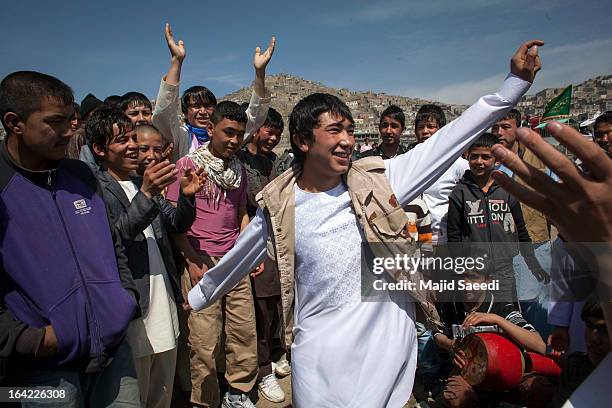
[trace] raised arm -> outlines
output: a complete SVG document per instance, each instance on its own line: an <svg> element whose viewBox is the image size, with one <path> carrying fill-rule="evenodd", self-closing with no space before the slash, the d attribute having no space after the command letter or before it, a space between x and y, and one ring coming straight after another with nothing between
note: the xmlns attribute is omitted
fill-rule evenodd
<svg viewBox="0 0 612 408"><path fill-rule="evenodd" d="M186 52L183 41L181 39L177 44L175 41L172 30L169 23L166 23L165 28L165 37L171 56L171 65L164 79L169 85L179 85L182 64L186 56Z"/></svg>
<svg viewBox="0 0 612 408"><path fill-rule="evenodd" d="M207 307L229 291L245 276L252 271L265 259L266 253L267 225L262 211L258 209L256 215L241 234L236 242L235 246L225 255L221 259L217 265L206 272L200 282L192 288L188 295L188 301L193 310L197 311Z"/></svg>
<svg viewBox="0 0 612 408"><path fill-rule="evenodd" d="M260 47L256 47L253 62L255 70L255 76L254 87L250 102L246 112L248 119L244 140L246 144L250 138L265 122L270 104L270 98L266 96L265 81L265 70L274 52L276 41L275 37L272 37L268 47L265 52L261 53Z"/></svg>
<svg viewBox="0 0 612 408"><path fill-rule="evenodd" d="M475 139L519 102L521 98L527 91L541 66L540 60L537 53L537 47L543 45L543 41L533 40L521 45L511 60L511 72L496 93L482 97L458 118L446 125L425 142L420 144L409 152L385 162L387 175L398 199L402 205L410 201L437 180Z"/></svg>
<svg viewBox="0 0 612 408"><path fill-rule="evenodd" d="M189 140L186 133L181 132L181 124L179 118L180 105L179 96L179 92L180 76L183 62L186 56L186 52L183 41L175 42L173 34L170 25L166 23L165 30L165 39L171 55L171 63L166 75L162 78L159 89L153 114L153 123L160 131L166 142L174 142L175 150L174 162L183 153L188 149Z"/></svg>

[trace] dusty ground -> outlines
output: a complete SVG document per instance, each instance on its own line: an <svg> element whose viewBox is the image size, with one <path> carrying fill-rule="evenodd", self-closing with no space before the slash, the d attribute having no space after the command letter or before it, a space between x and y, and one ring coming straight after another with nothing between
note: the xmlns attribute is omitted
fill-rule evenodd
<svg viewBox="0 0 612 408"><path fill-rule="evenodd" d="M273 403L263 398L259 392L258 395L259 399L256 403L257 408L283 408L292 407L291 402L291 375L284 378L278 380L281 387L285 393L286 398L284 402L280 403ZM412 397L403 408L412 408L417 407L416 402Z"/></svg>

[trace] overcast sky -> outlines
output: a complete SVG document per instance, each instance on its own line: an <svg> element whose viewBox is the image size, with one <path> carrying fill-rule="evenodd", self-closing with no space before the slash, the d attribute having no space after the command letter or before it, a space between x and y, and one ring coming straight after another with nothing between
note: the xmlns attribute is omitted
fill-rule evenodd
<svg viewBox="0 0 612 408"><path fill-rule="evenodd" d="M424 98L453 103L471 103L481 94L495 90L509 69L509 59L521 42L535 37L547 42L541 50L544 67L531 91L577 83L594 76L612 73L612 2L608 0L558 1L509 0L345 1L157 1L20 1L3 2L0 17L3 40L0 49L0 77L16 70L35 70L55 75L72 86L79 101L90 91L101 99L136 89L155 99L161 77L169 66L169 55L163 35L164 22L171 22L176 37L185 40L188 55L183 67L182 88L198 84L208 86L219 97L249 84L253 80L252 53L257 45L265 47L273 34L277 37L277 49L268 70L269 75L282 72L321 82L329 86Z"/></svg>

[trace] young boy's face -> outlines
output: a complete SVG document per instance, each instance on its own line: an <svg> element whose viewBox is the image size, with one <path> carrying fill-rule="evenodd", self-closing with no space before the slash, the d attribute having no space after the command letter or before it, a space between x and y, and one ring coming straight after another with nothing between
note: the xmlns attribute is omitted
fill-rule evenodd
<svg viewBox="0 0 612 408"><path fill-rule="evenodd" d="M488 279L486 275L482 273L478 273L473 271L469 271L464 274L463 278L466 283L474 284L478 284L487 283ZM463 300L469 303L473 303L479 300L485 290L467 290L463 292Z"/></svg>
<svg viewBox="0 0 612 408"><path fill-rule="evenodd" d="M425 141L429 138L439 130L439 126L436 120L431 119L418 123L415 127L415 135L418 142L421 143Z"/></svg>
<svg viewBox="0 0 612 408"><path fill-rule="evenodd" d="M469 150L468 157L468 161L470 169L475 177L483 178L488 177L491 173L496 167L497 163L493 154L491 148L485 147L474 147Z"/></svg>
<svg viewBox="0 0 612 408"><path fill-rule="evenodd" d="M207 128L210 123L210 118L214 111L214 105L210 104L203 104L203 103L191 100L187 107L186 117L187 123L195 127L200 128Z"/></svg>
<svg viewBox="0 0 612 408"><path fill-rule="evenodd" d="M130 129L122 133L117 125L113 123L113 136L106 146L106 150L101 154L103 165L111 172L121 177L121 179L126 179L130 172L138 169L138 146L135 131Z"/></svg>
<svg viewBox="0 0 612 408"><path fill-rule="evenodd" d="M75 109L72 117L71 118L70 123L71 131L74 132L78 130L81 125L81 118L79 113L77 109Z"/></svg>
<svg viewBox="0 0 612 408"><path fill-rule="evenodd" d="M246 128L246 124L225 118L215 125L211 124L209 128L211 135L211 139L209 147L214 156L226 160L233 156L240 148L242 144Z"/></svg>
<svg viewBox="0 0 612 408"><path fill-rule="evenodd" d="M278 129L265 126L262 126L254 136L254 141L256 144L259 151L265 154L271 153L273 149L277 146L280 141L281 136L282 132Z"/></svg>
<svg viewBox="0 0 612 408"><path fill-rule="evenodd" d="M310 169L316 169L317 173L330 177L335 177L346 173L350 166L352 150L355 144L354 133L354 125L349 119L333 115L329 112L325 112L319 116L318 126L313 129L314 142L310 144L302 144L300 148L304 151L306 156L305 165L306 172L306 166Z"/></svg>
<svg viewBox="0 0 612 408"><path fill-rule="evenodd" d="M33 112L25 119L21 119L22 126L17 129L19 133L10 137L18 137L25 148L20 151L30 157L26 158L28 162L42 162L59 160L65 157L67 145L73 134L71 127L71 120L74 109L72 104L67 105L60 101L49 98L42 98L39 109Z"/></svg>
<svg viewBox="0 0 612 408"><path fill-rule="evenodd" d="M498 136L501 144L508 149L512 149L516 140L517 134L516 136L517 128L516 121L512 118L508 118L499 121L494 124L491 130L493 134Z"/></svg>
<svg viewBox="0 0 612 408"><path fill-rule="evenodd" d="M403 127L399 121L388 116L384 116L381 120L379 127L379 131L382 139L382 144L391 145L399 143L401 135L403 131Z"/></svg>
<svg viewBox="0 0 612 408"><path fill-rule="evenodd" d="M144 130L136 130L136 138L138 145L138 167L137 172L139 175L143 175L146 168L149 164L153 162L157 163L161 162L163 149L162 138L159 133L148 129Z"/></svg>
<svg viewBox="0 0 612 408"><path fill-rule="evenodd" d="M143 124L147 124L152 125L152 112L150 107L143 105L134 105L129 107L123 112L128 116L132 122L134 126Z"/></svg>

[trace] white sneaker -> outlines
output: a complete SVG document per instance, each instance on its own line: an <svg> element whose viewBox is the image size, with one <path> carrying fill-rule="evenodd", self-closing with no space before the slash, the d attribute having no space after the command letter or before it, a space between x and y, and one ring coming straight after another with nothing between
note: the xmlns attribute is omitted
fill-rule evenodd
<svg viewBox="0 0 612 408"><path fill-rule="evenodd" d="M272 402L283 402L285 399L285 395L278 382L274 374L274 373L264 376L258 386L258 387L263 397L268 400Z"/></svg>
<svg viewBox="0 0 612 408"><path fill-rule="evenodd" d="M247 394L241 394L238 396L233 396L235 395L230 396L229 392L225 393L222 403L222 408L256 408L250 399Z"/></svg>
<svg viewBox="0 0 612 408"><path fill-rule="evenodd" d="M272 362L272 368L273 372L275 372L278 377L282 378L288 376L291 372L291 368L289 362L285 359L284 358L277 363Z"/></svg>

